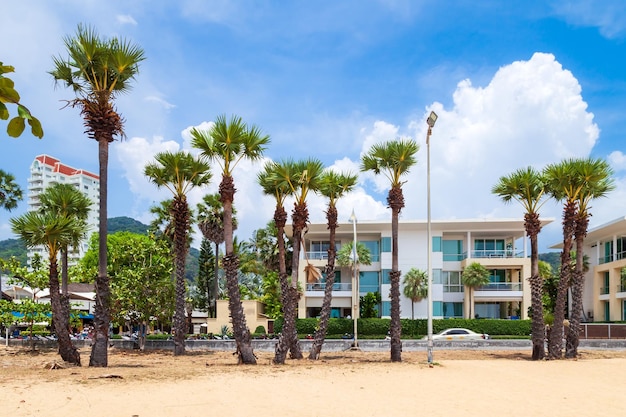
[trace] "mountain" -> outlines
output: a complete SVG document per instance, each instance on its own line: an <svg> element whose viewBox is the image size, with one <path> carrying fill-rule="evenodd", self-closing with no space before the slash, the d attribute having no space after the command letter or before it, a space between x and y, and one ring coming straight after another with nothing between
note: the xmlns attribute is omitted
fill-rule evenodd
<svg viewBox="0 0 626 417"><path fill-rule="evenodd" d="M8 239L6 240L0 241L0 258L7 260L14 256L19 260L21 265L25 265L27 261L27 251L26 247L21 240L17 239Z"/></svg>
<svg viewBox="0 0 626 417"><path fill-rule="evenodd" d="M107 222L107 232L110 234L120 231L125 231L134 233L139 234L147 235L149 226L129 217L122 216L120 217L109 218Z"/></svg>

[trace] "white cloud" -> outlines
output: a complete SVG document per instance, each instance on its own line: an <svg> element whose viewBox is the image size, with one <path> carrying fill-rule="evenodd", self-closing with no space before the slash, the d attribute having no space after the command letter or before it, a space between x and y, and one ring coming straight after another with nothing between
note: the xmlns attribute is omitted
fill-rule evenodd
<svg viewBox="0 0 626 417"><path fill-rule="evenodd" d="M123 24L128 24L136 26L137 25L137 21L130 15L117 15L116 18L117 22Z"/></svg>
<svg viewBox="0 0 626 417"><path fill-rule="evenodd" d="M571 0L566 2L558 1L553 1L553 7L556 14L564 18L568 23L581 26L588 26L597 27L602 35L609 39L613 38L622 37L626 34L626 3L622 1L604 1L600 2L591 0Z"/></svg>
<svg viewBox="0 0 626 417"><path fill-rule="evenodd" d="M608 160L613 169L617 171L626 170L626 156L623 152L619 151L615 151L608 155Z"/></svg>
<svg viewBox="0 0 626 417"><path fill-rule="evenodd" d="M176 107L176 105L172 104L161 98L156 96L146 96L145 100L148 101L154 102L162 106L163 108L168 110Z"/></svg>

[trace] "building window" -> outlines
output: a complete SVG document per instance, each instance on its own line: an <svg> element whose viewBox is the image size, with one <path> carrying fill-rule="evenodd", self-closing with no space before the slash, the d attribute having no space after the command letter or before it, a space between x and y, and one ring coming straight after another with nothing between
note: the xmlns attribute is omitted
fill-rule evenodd
<svg viewBox="0 0 626 417"><path fill-rule="evenodd" d="M625 321L626 319L626 300L623 300L622 303L622 319L620 320Z"/></svg>
<svg viewBox="0 0 626 417"><path fill-rule="evenodd" d="M391 242L391 237L382 237L381 240L381 252L390 252L392 251Z"/></svg>
<svg viewBox="0 0 626 417"><path fill-rule="evenodd" d="M464 292L464 286L461 280L461 271L442 271L441 276L443 284L443 291L449 293L455 293Z"/></svg>
<svg viewBox="0 0 626 417"><path fill-rule="evenodd" d="M310 241L310 250L307 255L309 259L328 259L328 250L330 246L330 241ZM340 247L340 243L336 241L336 251L338 251Z"/></svg>
<svg viewBox="0 0 626 417"><path fill-rule="evenodd" d="M441 284L443 283L442 278L442 270L440 269L432 269L432 283L435 284Z"/></svg>
<svg viewBox="0 0 626 417"><path fill-rule="evenodd" d="M381 273L382 277L382 284L390 284L390 275L388 274L392 271L389 269L383 269Z"/></svg>
<svg viewBox="0 0 626 417"><path fill-rule="evenodd" d="M383 301L382 304L382 311L381 316L390 316L391 314L391 302L389 301Z"/></svg>
<svg viewBox="0 0 626 417"><path fill-rule="evenodd" d="M488 257L505 257L505 241L502 239L474 239L474 250L473 257L481 258Z"/></svg>
<svg viewBox="0 0 626 417"><path fill-rule="evenodd" d="M462 240L442 240L443 257L443 261L461 261L463 258L463 244Z"/></svg>
<svg viewBox="0 0 626 417"><path fill-rule="evenodd" d="M603 303L604 305L604 321L609 322L610 320L610 305L608 301L607 301Z"/></svg>
<svg viewBox="0 0 626 417"><path fill-rule="evenodd" d="M463 302L443 302L443 318L463 318Z"/></svg>
<svg viewBox="0 0 626 417"><path fill-rule="evenodd" d="M608 294L610 293L609 289L610 283L610 275L608 271L605 271L603 275L603 285L600 290L600 294Z"/></svg>
<svg viewBox="0 0 626 417"><path fill-rule="evenodd" d="M359 273L359 293L377 292L381 291L380 290L379 277L379 273L375 271L367 271Z"/></svg>
<svg viewBox="0 0 626 417"><path fill-rule="evenodd" d="M433 237L432 238L432 251L435 252L442 252L442 238L439 236L435 236Z"/></svg>
<svg viewBox="0 0 626 417"><path fill-rule="evenodd" d="M434 301L433 304L433 316L437 316L439 317L443 316L443 302L441 301Z"/></svg>
<svg viewBox="0 0 626 417"><path fill-rule="evenodd" d="M370 251L370 258L371 262L380 262L380 243L377 239L376 241L364 241L360 242Z"/></svg>

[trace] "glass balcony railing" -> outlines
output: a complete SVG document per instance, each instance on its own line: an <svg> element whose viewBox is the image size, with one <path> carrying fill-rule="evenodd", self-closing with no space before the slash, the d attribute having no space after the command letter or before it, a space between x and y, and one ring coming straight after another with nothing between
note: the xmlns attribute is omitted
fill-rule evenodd
<svg viewBox="0 0 626 417"><path fill-rule="evenodd" d="M621 251L623 252L619 252L614 255L612 254L601 257L598 259L598 263L601 264L612 262L618 260L625 259L626 257L626 251Z"/></svg>
<svg viewBox="0 0 626 417"><path fill-rule="evenodd" d="M500 283L492 283L482 286L477 289L479 291L522 291L522 283L502 282Z"/></svg>
<svg viewBox="0 0 626 417"><path fill-rule="evenodd" d="M319 283L306 283L306 291L325 291L326 283L321 282ZM333 283L333 291L352 291L352 283Z"/></svg>
<svg viewBox="0 0 626 417"><path fill-rule="evenodd" d="M471 257L474 258L524 258L524 255L523 251L519 251L515 252L509 249L510 250L477 250L471 251ZM467 259L467 253L464 253L463 259Z"/></svg>
<svg viewBox="0 0 626 417"><path fill-rule="evenodd" d="M605 295L610 293L609 288L608 286L604 286L600 288L600 293L601 295Z"/></svg>

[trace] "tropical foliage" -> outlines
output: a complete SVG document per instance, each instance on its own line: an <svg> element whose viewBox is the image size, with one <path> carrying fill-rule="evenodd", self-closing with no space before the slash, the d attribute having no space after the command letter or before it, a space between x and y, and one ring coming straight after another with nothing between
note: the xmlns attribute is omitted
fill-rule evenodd
<svg viewBox="0 0 626 417"><path fill-rule="evenodd" d="M12 137L19 137L25 129L25 122L27 122L31 128L31 133L35 136L41 139L44 133L39 120L33 116L29 110L24 105L20 103L20 96L14 86L13 80L4 74L14 72L14 67L0 63L0 120L6 120L11 116L6 104L14 104L17 108L17 115L10 120L7 126L7 134Z"/></svg>

